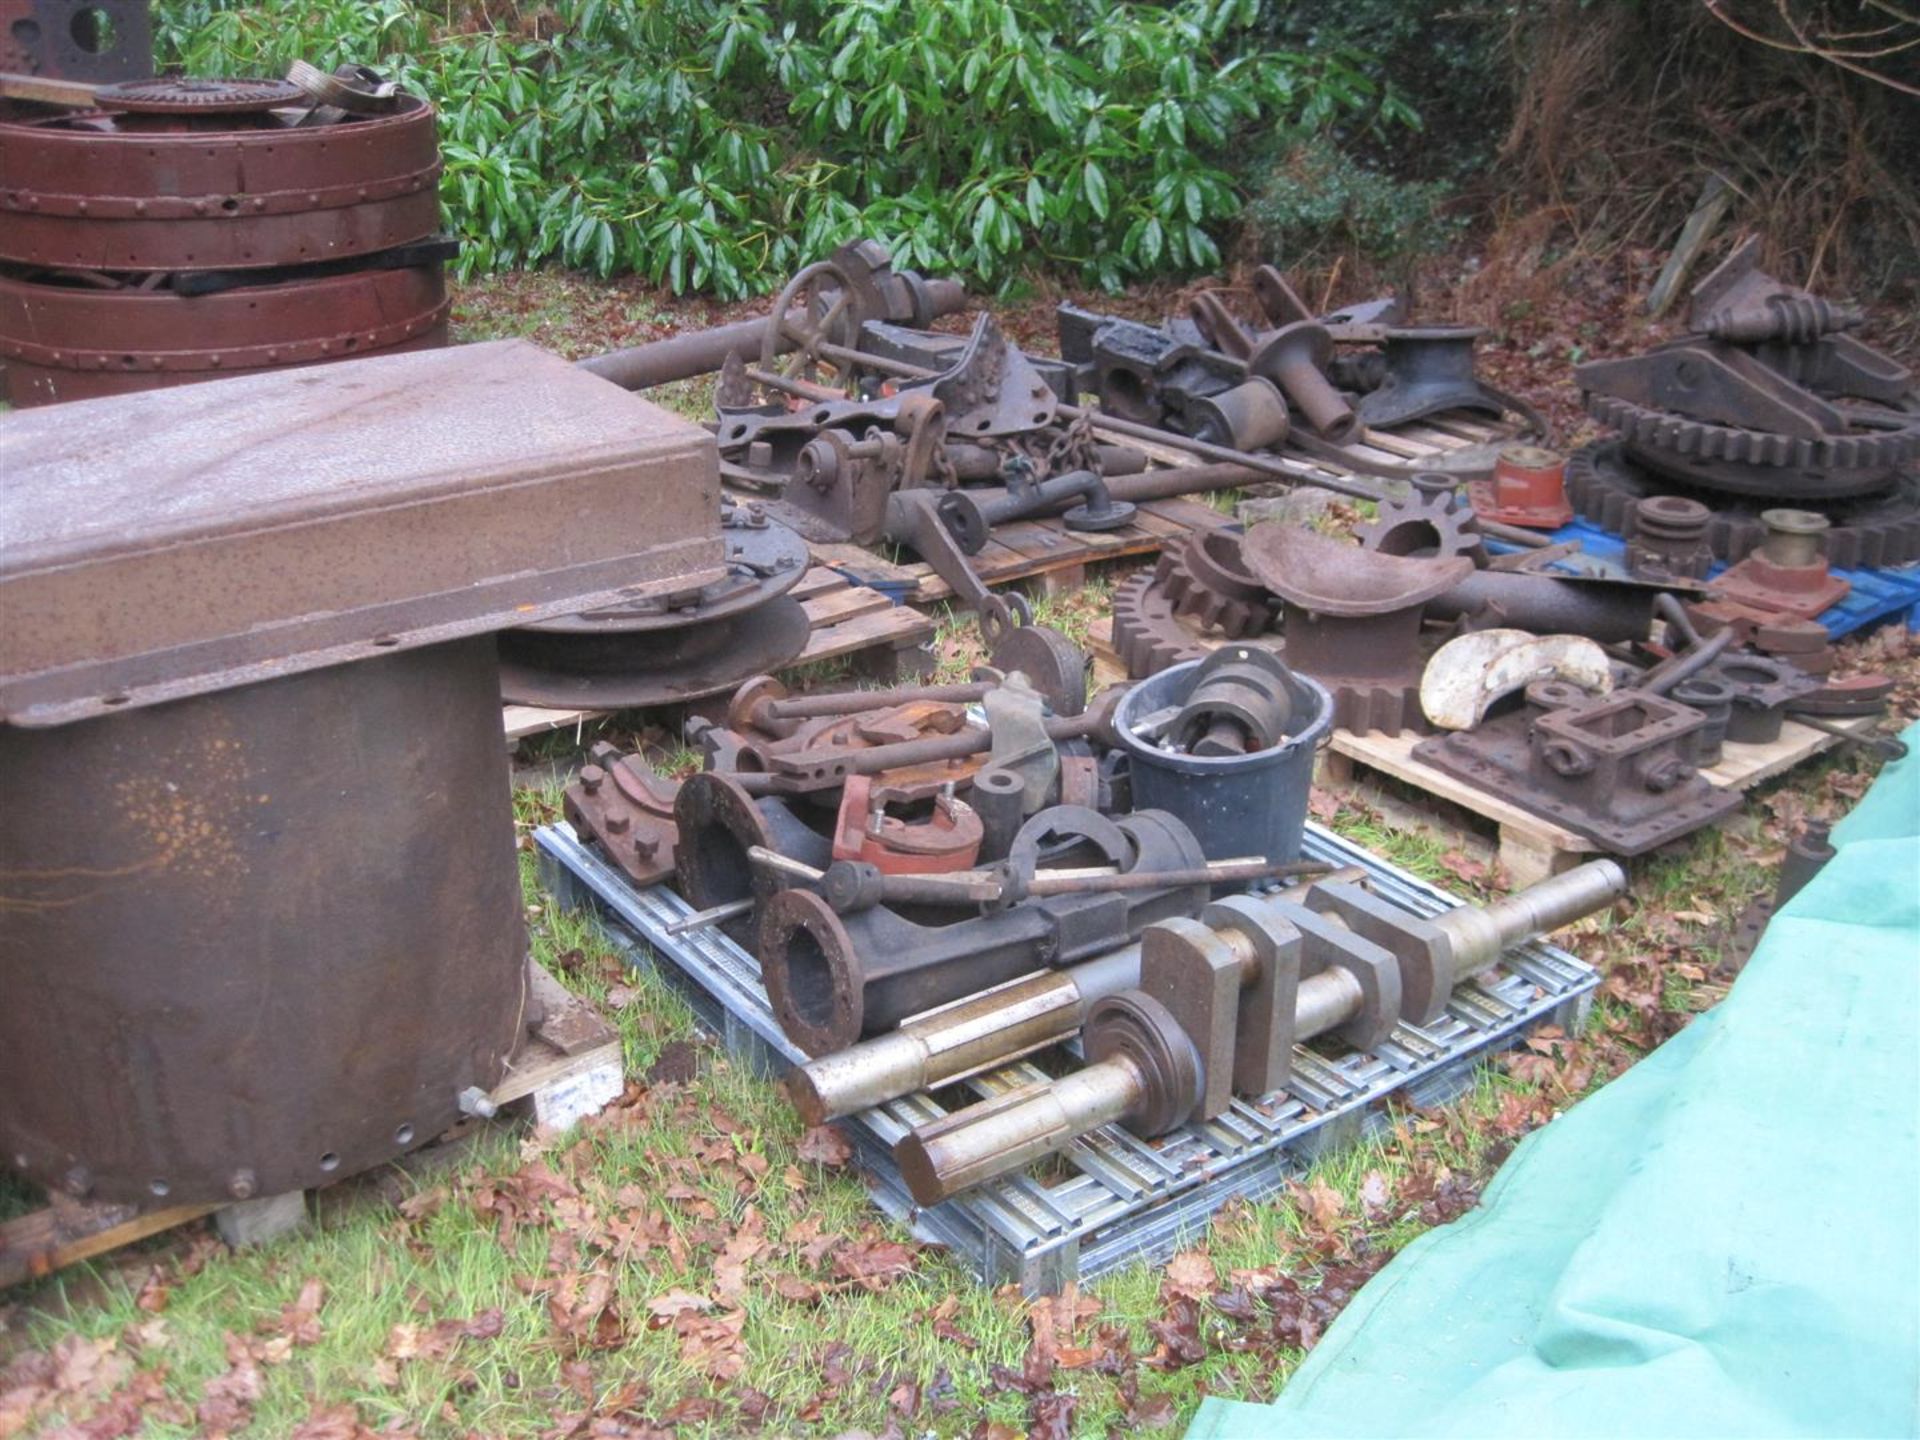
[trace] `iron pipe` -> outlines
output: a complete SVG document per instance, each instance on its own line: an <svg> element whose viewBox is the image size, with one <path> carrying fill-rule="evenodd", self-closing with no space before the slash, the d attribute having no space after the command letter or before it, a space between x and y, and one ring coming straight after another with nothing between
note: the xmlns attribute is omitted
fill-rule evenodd
<svg viewBox="0 0 1920 1440"><path fill-rule="evenodd" d="M719 371L733 354L748 362L758 360L772 316L768 315L675 336L581 360L577 366L627 390L642 390ZM967 293L961 284L950 279L930 279L925 282L935 317L956 313L967 306ZM788 324L780 327L775 343L777 353L787 353L796 347L790 335L812 323L804 310L788 311Z"/></svg>

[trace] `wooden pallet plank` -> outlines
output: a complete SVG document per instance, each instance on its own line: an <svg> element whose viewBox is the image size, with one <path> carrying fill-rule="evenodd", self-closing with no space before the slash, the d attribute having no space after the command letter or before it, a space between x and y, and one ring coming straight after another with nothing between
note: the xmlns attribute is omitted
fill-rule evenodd
<svg viewBox="0 0 1920 1440"><path fill-rule="evenodd" d="M205 1204L172 1207L157 1211L129 1215L126 1206L50 1206L0 1224L0 1289L69 1267L206 1216L220 1207Z"/></svg>
<svg viewBox="0 0 1920 1440"><path fill-rule="evenodd" d="M930 618L909 607L889 605L884 609L860 615L840 624L815 632L794 664L804 664L882 648L898 650L930 641L938 629Z"/></svg>
<svg viewBox="0 0 1920 1440"><path fill-rule="evenodd" d="M836 625L847 619L879 609L893 608L893 603L883 592L862 586L851 586L842 581L839 588L809 599L802 606L816 632Z"/></svg>

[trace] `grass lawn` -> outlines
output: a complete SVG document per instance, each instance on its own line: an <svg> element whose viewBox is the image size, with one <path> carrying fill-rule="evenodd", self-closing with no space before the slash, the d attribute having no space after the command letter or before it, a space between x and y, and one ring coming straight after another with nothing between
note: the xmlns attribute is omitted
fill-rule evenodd
<svg viewBox="0 0 1920 1440"><path fill-rule="evenodd" d="M548 906L524 854L528 919L535 955L567 984L597 1000L623 1034L630 1087L612 1110L559 1139L500 1123L320 1194L311 1231L264 1250L230 1254L199 1225L0 1297L0 1440L16 1434L192 1436L656 1436L830 1434L1058 1436L1183 1428L1204 1393L1270 1397L1358 1284L1410 1238L1465 1211L1516 1140L1628 1065L1726 992L1719 945L1803 818L1841 815L1870 783L1874 761L1842 752L1759 790L1726 823L1634 865L1630 902L1559 937L1607 977L1585 1034L1543 1037L1487 1068L1466 1098L1434 1112L1398 1111L1388 1134L1321 1162L1284 1199L1229 1209L1170 1266L1135 1266L1076 1293L1038 1303L977 1286L953 1258L918 1245L874 1211L834 1132L805 1132L772 1086L728 1063L665 985L622 966L589 926ZM462 300L463 337L522 332L563 347L585 306L643 334L680 319L632 290L539 278L516 288L494 280ZM1475 852L1387 829L1378 815L1316 794L1315 815L1419 874L1463 893L1489 894L1499 878ZM1105 609L1106 580L1039 604L1040 617L1077 633ZM1901 673L1903 714L1919 713L1920 673L1903 635L1876 640L1867 658ZM965 619L947 618L936 649L942 679L961 675L976 656ZM522 755L536 775L575 759L596 734L543 736ZM558 783L547 777L517 792L523 832L557 815ZM668 766L691 761L665 737L618 717L603 732L649 742ZM33 1201L16 1188L0 1202L15 1213Z"/></svg>

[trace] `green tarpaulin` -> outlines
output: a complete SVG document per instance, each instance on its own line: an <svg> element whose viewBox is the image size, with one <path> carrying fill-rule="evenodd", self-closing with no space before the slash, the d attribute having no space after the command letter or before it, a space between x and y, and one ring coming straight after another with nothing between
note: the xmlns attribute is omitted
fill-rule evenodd
<svg viewBox="0 0 1920 1440"><path fill-rule="evenodd" d="M1187 1440L1249 1440L1253 1437L1920 1435L1920 781L1920 755L1890 766L1832 837L1840 853L1775 920L1727 999L1623 1076L1525 1140L1469 1215L1410 1244L1355 1298L1272 1406L1207 1401Z"/></svg>

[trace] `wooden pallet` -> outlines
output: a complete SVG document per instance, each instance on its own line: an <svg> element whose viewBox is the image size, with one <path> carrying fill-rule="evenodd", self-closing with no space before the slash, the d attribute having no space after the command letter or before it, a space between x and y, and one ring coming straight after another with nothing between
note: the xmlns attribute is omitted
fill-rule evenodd
<svg viewBox="0 0 1920 1440"><path fill-rule="evenodd" d="M585 1000L567 990L540 965L528 961L529 995L544 1014L509 1062L506 1076L487 1098L503 1113L530 1113L536 1124L560 1131L607 1106L623 1092L625 1081L623 1045L617 1031ZM290 1197L271 1197L238 1205L196 1204L145 1212L134 1206L98 1204L54 1194L45 1207L0 1224L0 1289L47 1275L211 1215L218 1222L239 1211ZM306 1213L303 1201L283 1209L287 1222L269 1231L251 1225L247 1243L258 1243L299 1225Z"/></svg>
<svg viewBox="0 0 1920 1440"><path fill-rule="evenodd" d="M790 593L801 603L813 627L807 645L790 665L797 666L854 655L879 679L904 679L925 669L924 648L935 635L935 622L879 590L857 583L817 562ZM505 737L511 741L552 730L579 727L607 712L507 704L502 708ZM855 552L877 561L865 551Z"/></svg>
<svg viewBox="0 0 1920 1440"><path fill-rule="evenodd" d="M990 587L1037 579L1047 593L1076 587L1085 581L1087 565L1138 556L1150 556L1195 530L1215 528L1231 522L1232 517L1195 498L1179 497L1141 504L1135 523L1111 532L1070 531L1059 518L1045 518L997 525L983 550L971 558L976 573ZM951 598L954 590L924 562L892 562L858 545L812 545L814 562L919 606Z"/></svg>
<svg viewBox="0 0 1920 1440"><path fill-rule="evenodd" d="M1325 788L1371 802L1382 793L1372 777L1385 776L1416 788L1432 800L1468 812L1496 825L1498 836L1496 854L1511 887L1518 888L1567 869L1605 847L1500 797L1416 760L1411 752L1424 736L1357 735L1337 730L1323 754L1318 780ZM1720 763L1700 773L1721 788L1743 791L1770 779L1841 743L1840 737L1788 720L1775 740L1765 744L1726 743ZM1843 723L1855 731L1869 730L1875 722L1871 716Z"/></svg>

